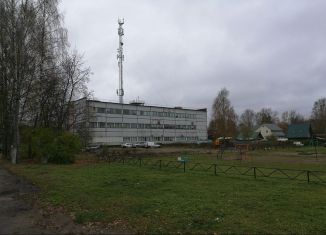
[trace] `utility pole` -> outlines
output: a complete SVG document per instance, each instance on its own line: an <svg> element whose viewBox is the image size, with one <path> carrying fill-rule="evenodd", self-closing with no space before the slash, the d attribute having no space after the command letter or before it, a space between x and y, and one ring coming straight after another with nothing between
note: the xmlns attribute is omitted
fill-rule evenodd
<svg viewBox="0 0 326 235"><path fill-rule="evenodd" d="M124 23L124 19L118 19L119 28L118 29L119 41L119 45L117 57L119 69L119 89L117 90L117 94L119 97L119 103L122 104L123 104L123 98L124 94L123 85L123 63L124 59L123 50L123 42L122 37L124 34L124 30L122 27L122 26Z"/></svg>

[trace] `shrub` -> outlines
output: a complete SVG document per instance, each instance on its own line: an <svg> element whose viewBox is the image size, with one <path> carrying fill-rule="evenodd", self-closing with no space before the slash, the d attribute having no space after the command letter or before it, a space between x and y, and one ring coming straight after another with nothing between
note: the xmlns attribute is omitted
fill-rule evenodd
<svg viewBox="0 0 326 235"><path fill-rule="evenodd" d="M26 158L31 158L37 161L45 163L49 162L51 163L62 164L73 163L75 154L79 151L81 147L79 138L71 133L67 132L60 131L58 132L48 128L39 128L35 129L27 128L22 131L22 155Z"/></svg>
<svg viewBox="0 0 326 235"><path fill-rule="evenodd" d="M78 137L77 136L67 132L63 132L63 133L55 138L55 139L51 149L50 147L51 152L49 156L48 161L52 163L61 164L73 163L75 159L75 154L78 153L81 147L80 141Z"/></svg>

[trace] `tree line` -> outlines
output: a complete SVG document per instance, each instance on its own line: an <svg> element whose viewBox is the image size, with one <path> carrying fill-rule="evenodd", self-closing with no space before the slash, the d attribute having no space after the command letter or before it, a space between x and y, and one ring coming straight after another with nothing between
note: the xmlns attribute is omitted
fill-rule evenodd
<svg viewBox="0 0 326 235"><path fill-rule="evenodd" d="M251 109L245 109L239 116L235 111L229 99L229 92L226 88L222 88L219 92L212 105L212 115L208 129L214 139L221 136L235 137L238 133L242 133L246 137L248 137L255 127L264 124L275 123L286 132L289 125L292 124L296 124L308 122L312 124L313 132L316 134L326 135L326 98L321 98L314 102L310 117L306 118L301 114L294 110L286 111L279 116L278 112L273 110L270 108L263 108L257 112Z"/></svg>
<svg viewBox="0 0 326 235"><path fill-rule="evenodd" d="M63 15L58 11L58 0L0 0L0 141L3 154L11 157L13 164L17 161L19 155L21 135L20 131L22 126L27 126L33 129L42 128L49 128L58 132L70 129L69 115L72 101L80 96L88 96L87 85L90 73L89 67L85 66L82 57L76 50L72 50L68 42L67 31L64 26Z"/></svg>

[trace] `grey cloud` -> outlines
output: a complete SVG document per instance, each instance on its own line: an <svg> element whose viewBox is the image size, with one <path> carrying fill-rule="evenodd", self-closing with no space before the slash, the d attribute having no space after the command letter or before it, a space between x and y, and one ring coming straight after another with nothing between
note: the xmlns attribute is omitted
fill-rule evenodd
<svg viewBox="0 0 326 235"><path fill-rule="evenodd" d="M205 1L193 0L145 1L70 0L61 2L61 8L65 13L65 20L69 33L71 44L85 54L85 58L92 68L94 74L89 85L99 99L118 101L115 91L118 86L118 70L116 58L116 50L118 46L117 27L117 17L125 17L125 85L126 101L139 97L145 99L147 103L177 106L211 108L212 103L219 90L224 87L230 90L231 101L238 113L247 108L258 110L265 106L281 112L293 108L309 117L314 100L326 95L325 63L326 15L326 0L286 0L282 1L268 0L211 0Z"/></svg>

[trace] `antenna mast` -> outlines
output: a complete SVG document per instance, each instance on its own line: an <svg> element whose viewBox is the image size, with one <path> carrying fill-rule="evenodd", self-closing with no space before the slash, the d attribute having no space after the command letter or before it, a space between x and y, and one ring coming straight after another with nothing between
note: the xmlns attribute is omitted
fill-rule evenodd
<svg viewBox="0 0 326 235"><path fill-rule="evenodd" d="M117 94L119 97L119 103L123 104L123 98L124 94L123 85L123 63L124 59L123 50L123 44L122 37L124 34L124 30L122 27L122 26L124 23L124 19L118 19L119 28L118 29L119 41L119 45L117 57L119 69L119 89L117 90Z"/></svg>

